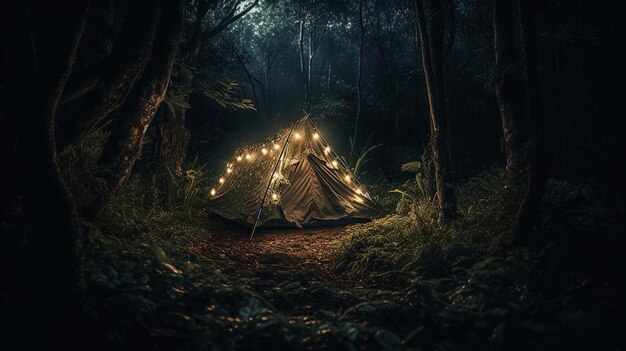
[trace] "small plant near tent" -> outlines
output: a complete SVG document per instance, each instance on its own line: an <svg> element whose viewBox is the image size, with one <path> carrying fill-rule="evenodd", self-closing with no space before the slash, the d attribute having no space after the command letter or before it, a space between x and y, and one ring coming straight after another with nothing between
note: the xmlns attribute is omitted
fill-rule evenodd
<svg viewBox="0 0 626 351"><path fill-rule="evenodd" d="M364 165L372 159L367 157L371 152L383 146L383 144L379 144L368 146L374 134L372 133L361 150L360 154L356 157L353 164L351 160L356 151L356 147L351 135L348 137L349 141L350 149L350 159L347 159L343 156L341 157L344 163L348 164L351 170L356 177L359 177L367 174L367 171L362 169Z"/></svg>

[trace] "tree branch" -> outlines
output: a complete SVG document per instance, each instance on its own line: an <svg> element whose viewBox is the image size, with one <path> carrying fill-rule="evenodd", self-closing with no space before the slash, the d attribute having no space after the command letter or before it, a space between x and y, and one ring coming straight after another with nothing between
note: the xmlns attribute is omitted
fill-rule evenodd
<svg viewBox="0 0 626 351"><path fill-rule="evenodd" d="M255 0L252 4L239 13L234 16L234 12L231 12L231 16L229 16L223 20L214 28L207 32L202 34L202 40L206 40L217 35L222 32L226 29L233 23L242 17L255 7L259 2L259 0ZM236 6L233 7L236 8Z"/></svg>

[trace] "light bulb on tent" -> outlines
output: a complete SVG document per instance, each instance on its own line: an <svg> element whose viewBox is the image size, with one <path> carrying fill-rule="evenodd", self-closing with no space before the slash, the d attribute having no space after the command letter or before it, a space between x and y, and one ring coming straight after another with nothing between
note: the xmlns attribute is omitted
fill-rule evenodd
<svg viewBox="0 0 626 351"><path fill-rule="evenodd" d="M220 178L219 181L220 184L222 184L226 181L225 180L224 178Z"/></svg>
<svg viewBox="0 0 626 351"><path fill-rule="evenodd" d="M333 160L331 163L334 168L338 168L338 162L337 160Z"/></svg>
<svg viewBox="0 0 626 351"><path fill-rule="evenodd" d="M347 173L344 177L344 178L348 183L351 182L351 176L348 174Z"/></svg>
<svg viewBox="0 0 626 351"><path fill-rule="evenodd" d="M355 196L354 199L356 201L359 203L363 203L364 202L363 198L359 196Z"/></svg>
<svg viewBox="0 0 626 351"><path fill-rule="evenodd" d="M233 172L232 168L228 167L230 168L226 168L228 169L226 170L228 174L232 173Z"/></svg>
<svg viewBox="0 0 626 351"><path fill-rule="evenodd" d="M267 155L268 154L268 150L266 148L262 148L261 151L263 155Z"/></svg>
<svg viewBox="0 0 626 351"><path fill-rule="evenodd" d="M237 158L237 162L241 162L243 158L242 156L238 156Z"/></svg>
<svg viewBox="0 0 626 351"><path fill-rule="evenodd" d="M319 139L319 134L318 133L314 133L313 135L313 139L315 140Z"/></svg>
<svg viewBox="0 0 626 351"><path fill-rule="evenodd" d="M276 201L276 199L277 201L279 197L278 196L278 195L275 193L272 194L272 199Z"/></svg>
<svg viewBox="0 0 626 351"><path fill-rule="evenodd" d="M330 153L331 149L330 146L326 146L324 150L324 152L326 155Z"/></svg>
<svg viewBox="0 0 626 351"><path fill-rule="evenodd" d="M363 193L361 189L362 188L358 188L355 190L356 194L362 195L361 194Z"/></svg>
<svg viewBox="0 0 626 351"><path fill-rule="evenodd" d="M277 150L281 147L280 146L278 143L274 143L273 146L274 149Z"/></svg>
<svg viewBox="0 0 626 351"><path fill-rule="evenodd" d="M213 187L210 192L211 196L215 196L216 192L216 191Z"/></svg>
<svg viewBox="0 0 626 351"><path fill-rule="evenodd" d="M294 135L294 136L296 140L300 140L302 137L302 135L298 132L297 131Z"/></svg>
<svg viewBox="0 0 626 351"><path fill-rule="evenodd" d="M251 161L253 157L253 155L251 154L246 154L246 157L245 155L246 160Z"/></svg>

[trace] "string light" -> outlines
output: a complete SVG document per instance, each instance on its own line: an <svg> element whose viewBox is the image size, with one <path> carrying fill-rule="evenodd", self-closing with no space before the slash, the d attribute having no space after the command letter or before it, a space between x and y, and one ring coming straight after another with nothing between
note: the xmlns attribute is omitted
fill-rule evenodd
<svg viewBox="0 0 626 351"><path fill-rule="evenodd" d="M227 168L227 173L229 174L233 172L232 168L228 167L230 168Z"/></svg>
<svg viewBox="0 0 626 351"><path fill-rule="evenodd" d="M334 168L338 168L338 164L337 160L333 160L331 163Z"/></svg>
<svg viewBox="0 0 626 351"><path fill-rule="evenodd" d="M302 137L302 135L298 132L297 131L294 135L295 139L300 140Z"/></svg>
<svg viewBox="0 0 626 351"><path fill-rule="evenodd" d="M273 175L273 179L275 179L279 177L279 173L278 172L274 172Z"/></svg>
<svg viewBox="0 0 626 351"><path fill-rule="evenodd" d="M273 147L276 151L277 150L280 148L279 144L275 143L274 142Z"/></svg>
<svg viewBox="0 0 626 351"><path fill-rule="evenodd" d="M211 196L215 196L216 192L216 191L213 187L210 192Z"/></svg>
<svg viewBox="0 0 626 351"><path fill-rule="evenodd" d="M278 201L278 195L275 193L272 194L272 199L276 201L277 199Z"/></svg>
<svg viewBox="0 0 626 351"><path fill-rule="evenodd" d="M220 178L219 181L220 184L222 184L226 181L225 180L224 178Z"/></svg>
<svg viewBox="0 0 626 351"><path fill-rule="evenodd" d="M243 157L242 156L238 156L237 158L237 162L241 162Z"/></svg>
<svg viewBox="0 0 626 351"><path fill-rule="evenodd" d="M344 176L344 177L347 183L348 181L348 183L351 182L351 176L347 174Z"/></svg>
<svg viewBox="0 0 626 351"><path fill-rule="evenodd" d="M251 161L253 156L252 154L246 154L245 158L247 159L245 160Z"/></svg>
<svg viewBox="0 0 626 351"><path fill-rule="evenodd" d="M324 150L324 152L326 155L330 153L331 149L330 146L326 146Z"/></svg>
<svg viewBox="0 0 626 351"><path fill-rule="evenodd" d="M319 134L318 133L314 133L313 135L313 139L315 140L319 139Z"/></svg>
<svg viewBox="0 0 626 351"><path fill-rule="evenodd" d="M354 199L356 201L359 203L363 203L364 202L363 198L359 196L355 196Z"/></svg>
<svg viewBox="0 0 626 351"><path fill-rule="evenodd" d="M261 151L263 155L267 155L268 154L268 150L266 148L262 148Z"/></svg>
<svg viewBox="0 0 626 351"><path fill-rule="evenodd" d="M359 188L358 188L354 191L358 194L361 195L362 194L362 190Z"/></svg>

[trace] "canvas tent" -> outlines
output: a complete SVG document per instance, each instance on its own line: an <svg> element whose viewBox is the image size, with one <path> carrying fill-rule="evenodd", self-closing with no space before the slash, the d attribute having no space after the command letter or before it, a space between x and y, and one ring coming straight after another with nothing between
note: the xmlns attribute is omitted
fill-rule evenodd
<svg viewBox="0 0 626 351"><path fill-rule="evenodd" d="M379 206L337 155L310 119L307 116L293 123L291 127L282 131L262 144L249 146L237 151L234 157L226 165L224 175L220 178L218 184L210 191L209 210L220 216L253 227L315 226L368 221L378 213Z"/></svg>

